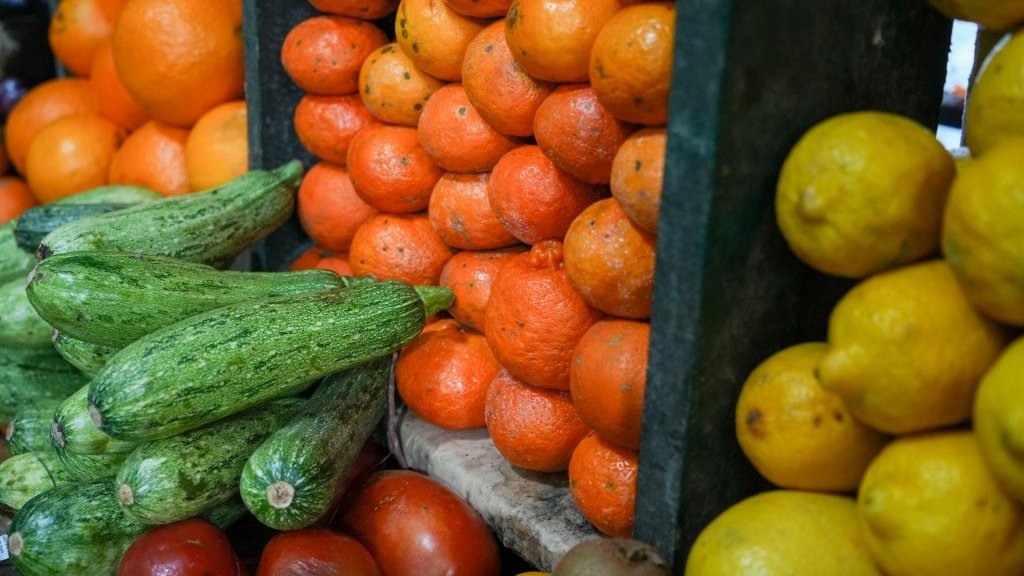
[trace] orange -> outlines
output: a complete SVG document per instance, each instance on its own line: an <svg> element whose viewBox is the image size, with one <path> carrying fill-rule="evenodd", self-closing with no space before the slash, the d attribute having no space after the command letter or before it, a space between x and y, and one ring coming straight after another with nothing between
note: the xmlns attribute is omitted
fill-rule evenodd
<svg viewBox="0 0 1024 576"><path fill-rule="evenodd" d="M137 129L149 119L148 114L128 91L117 72L113 57L113 50L110 42L105 42L97 51L90 70L89 81L98 98L101 114L125 130L130 131Z"/></svg>
<svg viewBox="0 0 1024 576"><path fill-rule="evenodd" d="M503 266L511 260L515 255L524 251L526 247L519 246L489 251L464 251L456 253L444 266L439 280L439 284L450 289L454 295L454 304L446 311L462 325L479 332L484 333L486 321L486 312L494 279Z"/></svg>
<svg viewBox="0 0 1024 576"><path fill-rule="evenodd" d="M86 79L72 78L59 78L42 83L27 92L8 114L5 129L5 139L7 154L11 163L19 173L25 175L27 153L30 143L36 132L53 121L70 115L100 111L100 105L96 94Z"/></svg>
<svg viewBox="0 0 1024 576"><path fill-rule="evenodd" d="M100 47L109 40L113 33L115 22L127 0L60 0L51 17L48 30L49 43L53 53L69 72L78 76L89 76L94 57Z"/></svg>
<svg viewBox="0 0 1024 576"><path fill-rule="evenodd" d="M651 233L656 233L662 193L666 139L665 128L644 128L630 135L618 150L612 164L610 188L612 195L635 224Z"/></svg>
<svg viewBox="0 0 1024 576"><path fill-rule="evenodd" d="M339 16L317 16L305 20L293 27L284 40L281 49L281 60L286 72L295 84L308 94L329 95L342 95L354 93L358 90L358 78L361 67L367 56L388 41L385 33L371 23Z"/></svg>
<svg viewBox="0 0 1024 576"><path fill-rule="evenodd" d="M194 191L203 190L221 185L248 171L248 154L247 107L244 99L219 105L205 114L198 120L189 133L185 146L185 158L190 188Z"/></svg>
<svg viewBox="0 0 1024 576"><path fill-rule="evenodd" d="M40 203L47 203L75 193L98 187L107 183L107 175L113 158L123 138L123 134L117 126L97 113L88 113L61 118L38 131L28 149L26 179L28 185Z"/></svg>
<svg viewBox="0 0 1024 576"><path fill-rule="evenodd" d="M485 418L488 431L495 446L505 459L515 466L529 470L541 472L561 472L567 470L573 452L577 445L589 431L574 409L569 392L532 387L518 379L506 370L501 370L490 383L486 398Z"/></svg>
<svg viewBox="0 0 1024 576"><path fill-rule="evenodd" d="M308 0L320 12L368 20L373 20L381 18L394 12L400 0Z"/></svg>
<svg viewBox="0 0 1024 576"><path fill-rule="evenodd" d="M349 146L357 133L364 128L375 123L374 119L357 95L336 96L323 96L307 95L301 99L294 112L293 121L296 134L305 148L322 160L345 166Z"/></svg>
<svg viewBox="0 0 1024 576"><path fill-rule="evenodd" d="M594 41L589 60L589 80L598 98L609 112L624 121L654 126L665 125L668 115L668 95L670 83L676 15L674 2L650 2L626 8L610 19Z"/></svg>
<svg viewBox="0 0 1024 576"><path fill-rule="evenodd" d="M425 105L432 93L445 84L418 69L405 53L393 42L379 48L368 56L360 70L359 81L359 92L363 102L372 115L379 120L393 124L416 127Z"/></svg>
<svg viewBox="0 0 1024 576"><path fill-rule="evenodd" d="M537 143L554 164L578 179L594 184L609 184L611 177L612 162L620 146L635 129L631 126L620 121L605 110L590 87L584 84L559 86L538 108L534 120L534 131Z"/></svg>
<svg viewBox="0 0 1024 576"><path fill-rule="evenodd" d="M311 269L317 268L331 270L340 275L345 276L352 276L353 274L351 267L348 262L347 253L335 253L318 246L313 246L304 252L291 263L289 270L293 271Z"/></svg>
<svg viewBox="0 0 1024 576"><path fill-rule="evenodd" d="M588 206L606 195L604 188L582 182L560 169L536 146L523 146L512 150L501 158L491 174L488 190L490 204L497 218L507 230L521 242L533 244L545 239L562 239L574 218Z"/></svg>
<svg viewBox="0 0 1024 576"><path fill-rule="evenodd" d="M444 0L450 8L462 15L480 18L485 18L504 17L508 11L513 0Z"/></svg>
<svg viewBox="0 0 1024 576"><path fill-rule="evenodd" d="M185 147L189 132L185 130L154 121L150 121L131 134L114 156L109 168L109 182L113 184L136 184L150 188L166 196L185 194L190 192L186 163Z"/></svg>
<svg viewBox="0 0 1024 576"><path fill-rule="evenodd" d="M14 176L0 177L0 224L3 224L17 217L27 209L37 205L36 199L23 180Z"/></svg>
<svg viewBox="0 0 1024 576"><path fill-rule="evenodd" d="M592 45L599 31L605 24L621 7L619 0L515 0L510 7L505 23L507 44L514 58L530 75L543 80L565 83L574 82L586 82L588 78L588 59Z"/></svg>
<svg viewBox="0 0 1024 576"><path fill-rule="evenodd" d="M395 24L396 42L416 66L435 78L458 82L461 78L461 68L468 43L488 24L485 20L464 16L450 9L444 0L402 0L398 8Z"/></svg>
<svg viewBox="0 0 1024 576"><path fill-rule="evenodd" d="M641 319L650 317L655 261L655 237L633 224L614 198L608 198L595 203L583 211L573 222L564 238L565 269L572 284L591 305L609 314L629 318Z"/></svg>
<svg viewBox="0 0 1024 576"><path fill-rule="evenodd" d="M553 84L530 77L512 56L505 38L505 21L501 20L491 24L478 34L468 45L462 67L462 80L464 89L470 101L484 120L497 131L512 136L533 136L533 119L537 109L554 88Z"/></svg>
<svg viewBox="0 0 1024 576"><path fill-rule="evenodd" d="M650 325L646 322L610 318L596 322L581 338L574 349L570 374L570 390L576 410L587 425L604 438L626 448L639 449L648 361Z"/></svg>
<svg viewBox="0 0 1024 576"><path fill-rule="evenodd" d="M436 426L451 430L483 428L485 424L484 412L487 389L500 367L482 335L461 326L454 319L443 319L434 323L417 338L402 350L395 367L395 380L398 391L407 406L422 419Z"/></svg>
<svg viewBox="0 0 1024 576"><path fill-rule="evenodd" d="M355 275L369 275L381 280L399 280L410 284L437 285L444 265L452 255L452 251L433 230L426 215L427 214L377 214L365 221L354 234L349 250L349 260Z"/></svg>
<svg viewBox="0 0 1024 576"><path fill-rule="evenodd" d="M461 84L450 84L434 92L425 106L417 128L419 144L436 165L450 172L465 173L490 171L503 155L517 145L517 140L499 133L487 124L470 103Z"/></svg>
<svg viewBox="0 0 1024 576"><path fill-rule="evenodd" d="M121 13L114 30L113 41L114 57L118 72L129 91L153 118L172 125L188 127L216 105L242 97L244 77L241 0L131 0Z"/></svg>
<svg viewBox="0 0 1024 576"><path fill-rule="evenodd" d="M349 173L357 194L368 204L383 212L396 213L410 213L422 211L428 207L430 194L444 172L434 164L418 144L416 130L411 127L383 125L377 125L364 129L353 139L347 156Z"/></svg>
<svg viewBox="0 0 1024 576"><path fill-rule="evenodd" d="M567 391L570 385L570 368L574 348L586 331L604 315L598 310L590 306L572 285L563 266L563 252L561 241L547 240L534 245L529 252L518 255L504 265L493 282L486 312L485 335L500 363L514 375L531 385Z"/></svg>
<svg viewBox="0 0 1024 576"><path fill-rule="evenodd" d="M377 212L359 198L344 167L321 162L312 167L303 177L298 194L298 218L303 229L318 246L328 250L340 252L347 251L354 235L359 226Z"/></svg>
<svg viewBox="0 0 1024 576"><path fill-rule="evenodd" d="M484 250L511 246L519 241L507 232L491 210L487 193L488 173L476 174L456 174L448 173L443 176L435 186L431 194L428 209L428 215L433 228L450 247L467 250Z"/></svg>
<svg viewBox="0 0 1024 576"><path fill-rule="evenodd" d="M586 519L601 532L612 537L629 538L632 533L639 457L637 451L619 446L605 440L596 434L591 434L580 441L572 455L568 469L570 490L577 507Z"/></svg>

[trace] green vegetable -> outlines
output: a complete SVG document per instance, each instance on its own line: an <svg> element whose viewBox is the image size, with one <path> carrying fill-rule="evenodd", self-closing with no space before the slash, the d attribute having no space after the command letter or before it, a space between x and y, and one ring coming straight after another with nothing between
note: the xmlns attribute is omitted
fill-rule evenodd
<svg viewBox="0 0 1024 576"><path fill-rule="evenodd" d="M9 450L12 455L16 455L36 451L49 451L51 442L51 425L55 412L61 403L54 401L40 406L26 408L17 412L14 417L7 425L6 436Z"/></svg>
<svg viewBox="0 0 1024 576"><path fill-rule="evenodd" d="M80 204L53 203L45 205L33 207L22 213L17 219L15 226L15 239L20 249L33 254L45 236L62 225L87 217L123 209L135 204Z"/></svg>
<svg viewBox="0 0 1024 576"><path fill-rule="evenodd" d="M94 455L126 453L135 449L136 443L114 439L96 427L89 414L87 397L88 383L63 401L56 410L52 411L48 429L49 437L57 451L65 451L79 455Z"/></svg>
<svg viewBox="0 0 1024 576"><path fill-rule="evenodd" d="M26 290L25 278L17 278L0 286L0 346L13 345L47 348L51 347L51 337L53 329L36 311L30 303Z"/></svg>
<svg viewBox="0 0 1024 576"><path fill-rule="evenodd" d="M42 408L64 400L87 382L86 378L73 366L65 361L51 348L39 348L3 345L0 348L0 396L3 400L0 404L0 423L6 424L20 411L27 408Z"/></svg>
<svg viewBox="0 0 1024 576"><path fill-rule="evenodd" d="M113 355L120 350L120 347L112 347L94 344L77 339L55 330L52 337L54 349L68 362L80 370L82 374L89 378L94 377Z"/></svg>
<svg viewBox="0 0 1024 576"><path fill-rule="evenodd" d="M0 507L7 510L16 511L23 507L26 502L35 496L52 488L56 485L47 468L36 454L29 452L12 456L0 463Z"/></svg>

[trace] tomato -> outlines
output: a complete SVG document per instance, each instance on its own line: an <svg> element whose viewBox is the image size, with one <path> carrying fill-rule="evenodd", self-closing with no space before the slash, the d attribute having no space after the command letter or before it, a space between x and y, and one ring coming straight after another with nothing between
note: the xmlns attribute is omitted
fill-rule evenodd
<svg viewBox="0 0 1024 576"><path fill-rule="evenodd" d="M323 528L306 528L299 530L279 533L272 538L264 548L257 571L256 576L381 576L381 570L365 547L352 537Z"/></svg>
<svg viewBox="0 0 1024 576"><path fill-rule="evenodd" d="M118 576L241 576L246 573L225 533L215 525L203 519L192 518L151 529L140 536L132 543L121 559Z"/></svg>
<svg viewBox="0 0 1024 576"><path fill-rule="evenodd" d="M420 473L404 470L385 470L372 474L355 494L350 507L341 522L346 531L363 543L377 561L386 576L495 576L500 574L500 559L496 541L487 524L467 503L440 483Z"/></svg>

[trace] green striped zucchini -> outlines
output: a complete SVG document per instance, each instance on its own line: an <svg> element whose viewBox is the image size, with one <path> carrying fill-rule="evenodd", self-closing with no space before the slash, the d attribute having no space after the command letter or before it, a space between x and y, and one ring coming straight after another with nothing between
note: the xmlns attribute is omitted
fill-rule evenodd
<svg viewBox="0 0 1024 576"><path fill-rule="evenodd" d="M292 418L303 403L300 398L286 398L273 401L217 423L173 437L141 444L130 454L116 475L120 500L128 514L137 520L149 524L164 524L194 516L237 495L240 475L246 460L255 448L270 434Z"/></svg>
<svg viewBox="0 0 1024 576"><path fill-rule="evenodd" d="M31 303L44 319L63 333L84 341L114 347L122 347L154 331L194 315L231 304L262 298L336 289L372 279L342 277L329 270L312 270L289 272L222 271L209 266L161 256L148 256L109 252L82 251L56 255L39 263L30 274L26 290Z"/></svg>
<svg viewBox="0 0 1024 576"><path fill-rule="evenodd" d="M145 336L118 352L89 384L90 411L97 425L109 435L125 440L147 440L171 436L217 420L270 399L296 394L326 375L395 352L419 334L427 317L451 305L452 293L444 287L414 287L397 281L367 283L338 290L244 302L197 315Z"/></svg>
<svg viewBox="0 0 1024 576"><path fill-rule="evenodd" d="M33 453L29 452L12 456L0 463L0 508L13 511L20 510L28 500L39 494L55 487L55 482L40 457Z"/></svg>
<svg viewBox="0 0 1024 576"><path fill-rule="evenodd" d="M94 455L124 453L134 450L137 444L112 438L96 427L89 414L87 397L88 391L88 383L70 396L55 410L51 414L49 431L53 446L59 451L65 451L78 455Z"/></svg>
<svg viewBox="0 0 1024 576"><path fill-rule="evenodd" d="M5 424L21 410L34 407L41 408L63 400L87 383L87 379L73 366L62 359L53 348L36 348L4 345L0 347L0 396L3 400L0 404L0 423Z"/></svg>
<svg viewBox="0 0 1024 576"><path fill-rule="evenodd" d="M338 491L353 468L361 448L385 412L391 357L385 356L328 377L302 409L299 415L274 433L255 450L246 463L240 482L240 492L246 505L256 518L266 525L279 530L293 530L308 526L324 516L336 498Z"/></svg>
<svg viewBox="0 0 1024 576"><path fill-rule="evenodd" d="M54 446L52 450L68 475L76 481L88 481L116 474L128 456L128 453L110 453L85 455L72 453Z"/></svg>
<svg viewBox="0 0 1024 576"><path fill-rule="evenodd" d="M15 239L19 248L33 254L45 236L62 225L87 217L123 209L135 204L86 204L53 203L39 206L28 209L19 216L15 225Z"/></svg>
<svg viewBox="0 0 1024 576"><path fill-rule="evenodd" d="M4 283L18 279L24 280L35 262L33 254L21 249L17 244L14 233L15 231L16 219L0 225L0 283Z"/></svg>
<svg viewBox="0 0 1024 576"><path fill-rule="evenodd" d="M225 268L243 250L266 236L289 218L293 210L296 190L302 175L302 163L294 161L272 171L252 170L219 187L198 193L167 197L123 210L85 218L65 225L46 236L40 244L36 258L42 260L54 254L85 250L100 250L163 255Z"/></svg>
<svg viewBox="0 0 1024 576"><path fill-rule="evenodd" d="M17 278L0 286L0 345L13 345L43 347L50 347L53 328L36 312L28 298L24 278Z"/></svg>
<svg viewBox="0 0 1024 576"><path fill-rule="evenodd" d="M87 342L71 337L55 330L52 337L53 346L60 356L77 368L88 378L94 377L107 362L121 348L100 345Z"/></svg>
<svg viewBox="0 0 1024 576"><path fill-rule="evenodd" d="M7 426L6 435L9 450L12 455L16 455L36 451L50 450L51 440L51 425L55 413L60 404L59 402L51 402L35 407L31 407L18 411Z"/></svg>

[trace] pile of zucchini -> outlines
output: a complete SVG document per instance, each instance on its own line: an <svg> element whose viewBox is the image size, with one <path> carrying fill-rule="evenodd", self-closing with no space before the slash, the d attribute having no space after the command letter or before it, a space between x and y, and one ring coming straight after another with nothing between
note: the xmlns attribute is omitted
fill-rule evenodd
<svg viewBox="0 0 1024 576"><path fill-rule="evenodd" d="M224 270L241 252L270 233L291 216L302 169L297 161L271 171L254 170L220 187L191 195L165 198L112 194L120 189L96 189L63 203L30 210L0 233L0 393L7 399L0 409L12 457L0 464L0 506L15 514L8 541L14 566L24 575L115 574L123 551L148 527L202 515L225 527L248 511L273 529L295 529L313 524L329 510L363 443L384 414L392 354L419 335L427 318L451 305L452 294L444 288L339 276L327 270L270 273Z"/></svg>

